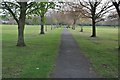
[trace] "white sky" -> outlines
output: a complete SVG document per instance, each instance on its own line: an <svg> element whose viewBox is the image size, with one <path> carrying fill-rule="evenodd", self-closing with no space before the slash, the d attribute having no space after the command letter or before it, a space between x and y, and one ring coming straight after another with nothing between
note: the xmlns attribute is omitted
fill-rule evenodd
<svg viewBox="0 0 120 80"><path fill-rule="evenodd" d="M79 0L29 0L31 1L44 2L51 1L64 2L77 2ZM7 1L12 2L16 0L4 0L4 1ZM16 1L21 1L25 2L27 0L18 0ZM120 0L114 0L112 1L117 1L118 2ZM104 2L109 0L102 0ZM94 0L90 0L91 1L96 1ZM85 1L89 1L89 0L85 0ZM0 0L1 1L3 1L3 0ZM98 1L100 0L97 0Z"/></svg>
<svg viewBox="0 0 120 80"><path fill-rule="evenodd" d="M42 2L51 1L55 1L60 2L58 1L70 2L78 2L78 0L29 0L32 1L38 1L39 2L44 1ZM5 1L14 2L16 0L4 0ZM109 0L102 0L103 3ZM26 1L24 0L17 0L20 1ZM95 1L96 0L91 0L91 1ZM86 0L84 1L88 1L90 0ZM0 16L2 14L1 12ZM117 1L119 0L115 0ZM100 0L97 0L98 1ZM98 10L99 10L99 9L98 8ZM0 9L0 11L1 11L1 10ZM2 0L2 1L3 1L3 0Z"/></svg>

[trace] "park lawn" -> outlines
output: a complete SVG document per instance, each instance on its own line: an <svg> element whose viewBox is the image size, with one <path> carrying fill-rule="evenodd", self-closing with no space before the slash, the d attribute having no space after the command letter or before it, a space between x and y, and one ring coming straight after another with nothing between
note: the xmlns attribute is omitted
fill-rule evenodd
<svg viewBox="0 0 120 80"><path fill-rule="evenodd" d="M90 26L88 27L84 27L84 32L78 32L80 31L80 27L76 27L78 28L75 30L73 30L69 29L75 39L79 45L80 49L83 53L87 57L90 59L93 69L100 75L103 77L110 78L114 78L118 77L118 48L117 50L118 46L118 28L106 27L102 27L102 26L97 27L97 36L96 38L92 38L90 37L91 35L91 28Z"/></svg>
<svg viewBox="0 0 120 80"><path fill-rule="evenodd" d="M17 25L3 25L2 28L2 58L3 62L2 68L3 72L2 74L3 78L45 78L49 77L49 75L53 69L55 61L55 59L57 55L59 47L60 41L60 37L62 29L58 28L59 29L50 30L50 26L48 29L48 33L47 31L45 35L41 35L39 34L40 26L27 25L25 29L25 42L27 46L25 47L17 47L15 46L17 41Z"/></svg>

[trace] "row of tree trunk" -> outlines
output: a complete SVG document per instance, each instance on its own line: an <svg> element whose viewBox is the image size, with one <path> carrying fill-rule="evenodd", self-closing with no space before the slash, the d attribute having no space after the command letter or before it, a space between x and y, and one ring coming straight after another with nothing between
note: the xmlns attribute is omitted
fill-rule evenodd
<svg viewBox="0 0 120 80"><path fill-rule="evenodd" d="M21 46L26 46L25 42L24 41L24 32L25 24L26 14L27 6L27 2L21 2L19 3L20 5L20 15L18 21L17 20L18 26L18 37L17 46L23 47ZM95 23L96 25L95 18L95 11L93 8L94 11L92 15L93 15L92 20L92 36L90 37L96 37L96 30ZM41 27L40 32L41 30L40 34L45 34L44 31L44 15L41 15ZM120 22L120 12L119 8L116 8L117 12L118 10L119 20L119 24ZM74 29L75 29L75 25L76 21L74 19L73 28ZM119 42L119 49L120 47L120 40ZM116 7L117 7L117 6L116 5ZM13 16L14 16L14 15L13 14Z"/></svg>

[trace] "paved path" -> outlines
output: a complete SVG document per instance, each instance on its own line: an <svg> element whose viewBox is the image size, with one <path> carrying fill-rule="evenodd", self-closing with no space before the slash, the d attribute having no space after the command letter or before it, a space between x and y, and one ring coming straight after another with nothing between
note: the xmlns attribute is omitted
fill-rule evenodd
<svg viewBox="0 0 120 80"><path fill-rule="evenodd" d="M50 77L53 78L96 78L98 77L94 71L92 70L89 60L81 53L79 48L77 44L73 38L72 36L67 29L63 29L65 30L62 33L61 39L61 43L58 57L57 57L55 69L51 74Z"/></svg>

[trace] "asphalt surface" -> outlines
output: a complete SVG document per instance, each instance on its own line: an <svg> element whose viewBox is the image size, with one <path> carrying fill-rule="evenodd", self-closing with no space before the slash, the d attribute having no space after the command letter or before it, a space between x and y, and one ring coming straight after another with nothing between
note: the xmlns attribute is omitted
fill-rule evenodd
<svg viewBox="0 0 120 80"><path fill-rule="evenodd" d="M55 67L54 71L50 74L50 78L98 78L98 76L94 70L93 72L93 68L92 70L91 65L89 59L88 60L80 50L79 46L78 45L70 33L67 29L64 29L61 36L61 43L58 56L57 57L56 64L55 62Z"/></svg>

